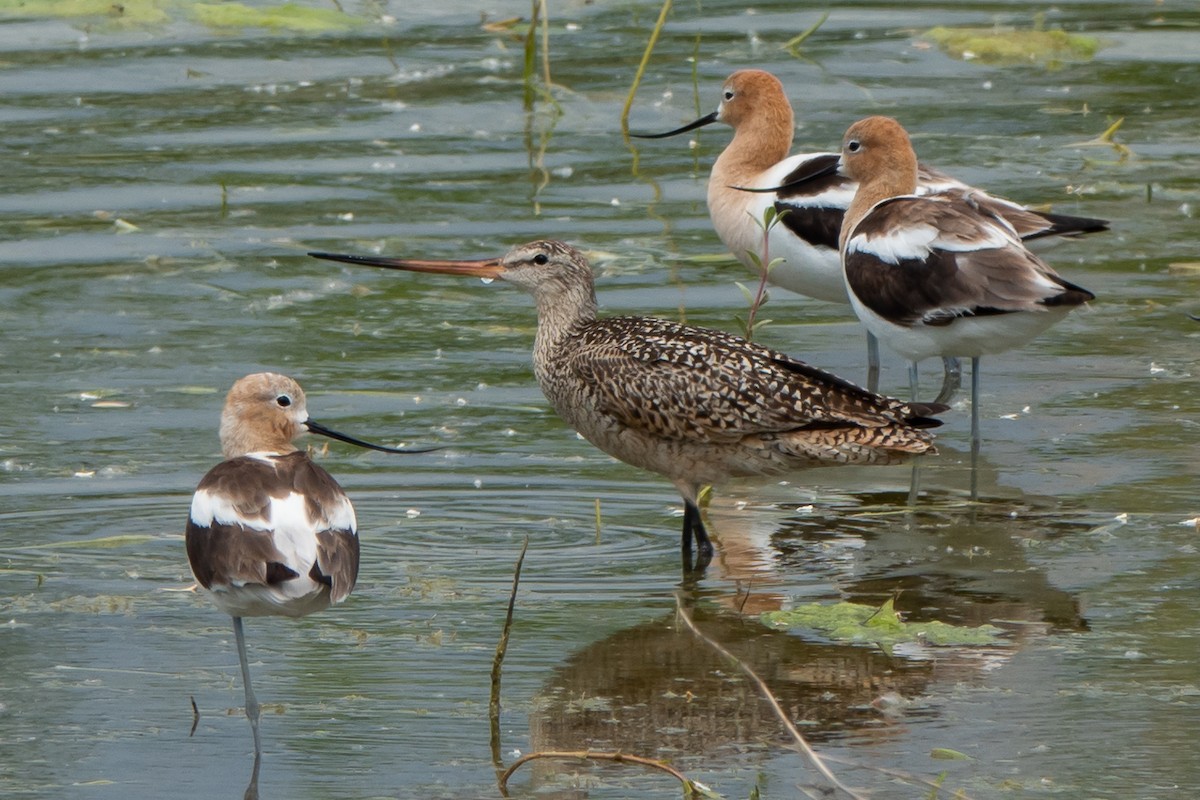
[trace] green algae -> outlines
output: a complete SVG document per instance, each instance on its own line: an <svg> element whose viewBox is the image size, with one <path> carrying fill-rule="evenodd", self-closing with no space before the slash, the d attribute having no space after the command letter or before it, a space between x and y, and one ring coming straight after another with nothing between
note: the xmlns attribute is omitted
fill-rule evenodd
<svg viewBox="0 0 1200 800"><path fill-rule="evenodd" d="M15 18L59 18L81 23L129 27L162 25L182 18L217 29L243 29L260 28L278 32L305 33L321 33L346 31L366 24L367 20L335 9L312 7L293 2L257 7L237 2L196 2L189 0L0 0L0 17Z"/></svg>
<svg viewBox="0 0 1200 800"><path fill-rule="evenodd" d="M951 28L939 26L925 32L924 37L937 45L942 51L959 60L976 60L982 63L996 65L1036 64L1053 67L1064 62L1090 61L1103 45L1099 38L1078 34L1071 34L1059 29L971 28Z"/></svg>
<svg viewBox="0 0 1200 800"><path fill-rule="evenodd" d="M122 0L118 2L111 0L0 0L0 17L27 18L59 18L86 21L97 20L134 26L141 25L155 25L167 22L169 18L164 0Z"/></svg>
<svg viewBox="0 0 1200 800"><path fill-rule="evenodd" d="M760 618L763 623L772 628L820 633L834 641L853 643L875 644L885 649L901 644L918 642L934 646L988 646L1005 644L1001 629L990 625L975 627L958 626L937 621L911 623L903 621L894 608L893 600L889 600L879 607L843 602L832 604L804 604L788 610L766 612Z"/></svg>
<svg viewBox="0 0 1200 800"><path fill-rule="evenodd" d="M257 8L240 3L196 3L191 7L190 18L210 27L239 29L250 28L260 28L301 33L319 33L345 31L364 25L364 20L334 9L312 8L293 3L285 3L277 6Z"/></svg>

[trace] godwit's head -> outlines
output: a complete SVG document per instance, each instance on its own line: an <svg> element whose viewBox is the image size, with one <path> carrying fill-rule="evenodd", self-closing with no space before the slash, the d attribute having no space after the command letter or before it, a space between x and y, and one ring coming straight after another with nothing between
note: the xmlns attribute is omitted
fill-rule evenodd
<svg viewBox="0 0 1200 800"><path fill-rule="evenodd" d="M584 302L589 298L594 302L593 276L590 266L582 253L564 242L553 240L538 240L514 247L502 257L477 260L427 260L345 255L313 252L308 255L318 258L346 263L418 272L473 276L489 281L495 279L503 280L521 288L534 296L540 307L575 295Z"/></svg>

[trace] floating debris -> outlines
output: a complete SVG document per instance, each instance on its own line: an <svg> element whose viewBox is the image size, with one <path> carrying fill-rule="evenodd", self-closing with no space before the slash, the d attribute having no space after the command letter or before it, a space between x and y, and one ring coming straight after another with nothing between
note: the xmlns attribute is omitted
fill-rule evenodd
<svg viewBox="0 0 1200 800"><path fill-rule="evenodd" d="M974 627L958 626L938 621L912 623L904 622L894 608L894 600L890 599L880 607L844 602L832 604L808 603L788 610L767 612L760 616L761 621L769 627L788 630L816 632L836 641L855 643L873 643L886 650L895 645L906 643L919 643L934 646L993 646L1005 644L1002 629L991 625Z"/></svg>
<svg viewBox="0 0 1200 800"><path fill-rule="evenodd" d="M1062 30L1024 29L998 27L990 28L951 28L939 26L925 32L923 36L938 45L941 50L951 57L965 61L975 60L987 64L1011 65L1032 63L1052 67L1067 61L1090 61L1103 44L1099 38L1077 34L1070 34Z"/></svg>

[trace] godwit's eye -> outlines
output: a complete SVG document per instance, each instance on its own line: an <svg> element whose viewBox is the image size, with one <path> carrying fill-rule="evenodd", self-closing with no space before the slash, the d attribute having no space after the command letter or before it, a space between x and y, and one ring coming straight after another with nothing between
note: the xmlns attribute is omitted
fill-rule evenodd
<svg viewBox="0 0 1200 800"><path fill-rule="evenodd" d="M532 260L535 265L545 265L548 263L549 259L547 255L543 253L538 253L540 254L535 255Z"/></svg>
<svg viewBox="0 0 1200 800"><path fill-rule="evenodd" d="M284 394L277 397L276 400L277 405L281 407L289 407L292 403L292 399L288 395Z"/></svg>
<svg viewBox="0 0 1200 800"><path fill-rule="evenodd" d="M861 149L861 143L857 140L850 140L846 145L846 150L852 153L857 152Z"/></svg>

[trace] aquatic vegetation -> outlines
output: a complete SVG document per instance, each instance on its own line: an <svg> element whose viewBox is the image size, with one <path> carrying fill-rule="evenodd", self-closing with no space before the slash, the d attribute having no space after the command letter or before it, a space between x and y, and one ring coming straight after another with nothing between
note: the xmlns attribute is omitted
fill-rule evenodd
<svg viewBox="0 0 1200 800"><path fill-rule="evenodd" d="M760 618L763 623L772 628L816 632L835 641L855 643L873 643L887 649L898 644L919 642L935 646L983 646L1004 644L1001 629L991 625L973 627L959 626L937 621L911 623L903 621L895 609L893 600L889 599L880 607L844 602L832 604L808 603L789 610L766 612Z"/></svg>
<svg viewBox="0 0 1200 800"><path fill-rule="evenodd" d="M197 2L185 0L69 0L0 0L0 17L33 18L58 18L87 23L128 27L163 25L176 20L188 20L215 28L239 29L256 28L301 33L323 33L349 30L367 23L367 19L329 8L314 7L292 2L256 7L237 2Z"/></svg>
<svg viewBox="0 0 1200 800"><path fill-rule="evenodd" d="M0 16L22 18L61 18L87 20L91 18L130 25L153 25L167 22L169 17L164 0L124 0L120 3L115 3L111 0L0 0Z"/></svg>
<svg viewBox="0 0 1200 800"><path fill-rule="evenodd" d="M349 30L364 24L365 20L334 9L308 7L295 3L286 3L276 6L257 8L234 2L217 3L194 3L188 15L194 20L211 27L226 28L264 28L297 32L317 33Z"/></svg>
<svg viewBox="0 0 1200 800"><path fill-rule="evenodd" d="M1003 28L953 28L938 26L925 32L924 37L930 40L951 57L961 60L977 60L983 63L1003 65L1036 63L1051 67L1066 61L1090 61L1103 44L1099 38L1085 35L1068 33L1060 29L1045 30L1039 26L1029 29Z"/></svg>

